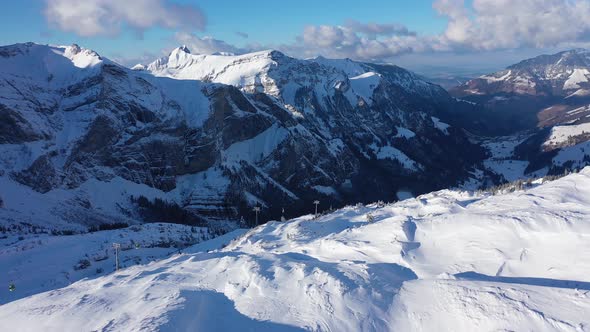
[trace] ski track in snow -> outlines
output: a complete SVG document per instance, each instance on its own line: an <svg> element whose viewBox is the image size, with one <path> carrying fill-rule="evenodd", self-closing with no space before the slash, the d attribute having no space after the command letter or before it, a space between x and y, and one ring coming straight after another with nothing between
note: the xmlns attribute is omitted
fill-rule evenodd
<svg viewBox="0 0 590 332"><path fill-rule="evenodd" d="M241 235L222 249L206 252L224 245L228 239L214 239L212 244L205 242L172 257L146 265L134 266L103 277L81 280L69 286L8 303L0 307L2 327L10 331L236 331L387 331L392 330L411 331L590 331L590 169L523 191L494 196L444 190L394 204L348 207L320 217L304 216L284 223L270 222Z"/></svg>

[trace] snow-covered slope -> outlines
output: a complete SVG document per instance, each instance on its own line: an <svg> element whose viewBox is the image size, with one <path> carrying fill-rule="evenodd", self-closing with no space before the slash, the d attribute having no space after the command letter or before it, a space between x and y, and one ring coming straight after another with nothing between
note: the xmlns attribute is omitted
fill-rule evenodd
<svg viewBox="0 0 590 332"><path fill-rule="evenodd" d="M515 155L510 158L495 158L498 162L489 163L491 167L507 174L511 177L554 170L557 174L565 168L588 165L589 160L583 148L590 137L588 133L588 123L590 119L590 52L581 48L550 55L543 55L522 61L496 73L485 75L467 82L450 90L451 94L464 100L478 104L483 108L482 112L462 113L457 116L471 119L473 124L488 129L486 133L494 141L503 140L498 136L508 135L506 142L509 146L515 137L530 136L515 148Z"/></svg>
<svg viewBox="0 0 590 332"><path fill-rule="evenodd" d="M486 95L503 92L504 93L542 95L560 95L567 96L581 89L590 89L590 52L583 49L576 49L551 55L543 55L522 61L509 67L505 70L478 78L467 82L455 89L455 94L474 95Z"/></svg>
<svg viewBox="0 0 590 332"><path fill-rule="evenodd" d="M105 277L80 281L67 287L6 304L0 307L0 322L11 331L112 330L138 331L231 330L282 331L389 331L393 330L434 331L588 331L590 324L590 172L588 167L581 172L528 190L494 196L444 190L393 204L348 207L315 219L308 215L285 223L274 222L255 228L220 250L208 253L186 253L144 266L134 266Z"/></svg>
<svg viewBox="0 0 590 332"><path fill-rule="evenodd" d="M573 140L577 138L587 140L590 138L590 122L586 122L575 125L561 126L554 126L551 130L550 136L544 145L549 146L560 146L567 145L569 140Z"/></svg>
<svg viewBox="0 0 590 332"><path fill-rule="evenodd" d="M458 97L482 104L492 111L495 116L488 119L484 117L482 121L499 121L508 122L504 126L510 130L529 129L539 126L544 127L574 122L589 116L588 106L590 102L589 94L590 90L590 52L582 49L576 49L551 55L543 55L522 61L501 71L471 80L450 90L451 94Z"/></svg>
<svg viewBox="0 0 590 332"><path fill-rule="evenodd" d="M0 284L5 285L14 284L17 289L13 292L0 292L0 305L34 294L66 286L84 278L93 278L112 273L115 269L115 254L112 243L118 243L122 246L119 255L119 267L125 267L147 263L170 256L198 243L200 247L210 245L209 240L213 242L221 240L224 236L210 240L215 235L206 228L173 224L154 223L113 230L103 230L85 234L67 235L54 235L41 233L16 235L4 234L0 235L0 268L3 272L0 276ZM227 235L237 236L241 231L235 231ZM191 251L199 247L191 247Z"/></svg>

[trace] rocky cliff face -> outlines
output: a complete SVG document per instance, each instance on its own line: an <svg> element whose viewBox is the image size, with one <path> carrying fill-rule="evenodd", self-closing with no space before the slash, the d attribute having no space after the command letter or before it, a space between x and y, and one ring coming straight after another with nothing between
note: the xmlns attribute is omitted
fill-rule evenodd
<svg viewBox="0 0 590 332"><path fill-rule="evenodd" d="M312 210L312 200L319 199L325 207L360 201L394 200L408 192L416 194L455 184L466 177L473 164L482 159L483 150L469 142L462 130L453 125L448 116L458 103L443 90L398 67L358 63L347 60L296 60L275 51L261 52L240 56L213 56L193 55L185 48L176 49L169 56L137 70L129 70L78 46L55 47L32 44L19 44L0 48L0 178L6 185L0 196L15 196L4 201L13 219L26 214L18 197L32 195L41 201L52 201L49 215L66 222L76 210L95 223L98 208L104 220L137 218L130 200L130 196L141 195L171 201L208 219L233 218L248 214L253 206L261 205L267 218L280 216L283 206L289 216ZM65 202L71 207L66 215L59 206ZM111 193L114 197L97 197L97 192Z"/></svg>

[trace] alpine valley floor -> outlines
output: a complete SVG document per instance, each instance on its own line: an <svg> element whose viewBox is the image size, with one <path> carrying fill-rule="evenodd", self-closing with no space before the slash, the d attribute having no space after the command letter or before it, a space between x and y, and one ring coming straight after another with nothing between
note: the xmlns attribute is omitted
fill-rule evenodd
<svg viewBox="0 0 590 332"><path fill-rule="evenodd" d="M385 331L590 331L590 167L553 182L537 181L531 189L495 195L444 190L393 204L348 207L320 217L305 216L286 222L270 222L241 235L222 249L205 252L196 247L163 260L127 268L110 275L78 281L66 287L35 295L0 306L0 322L4 331Z"/></svg>

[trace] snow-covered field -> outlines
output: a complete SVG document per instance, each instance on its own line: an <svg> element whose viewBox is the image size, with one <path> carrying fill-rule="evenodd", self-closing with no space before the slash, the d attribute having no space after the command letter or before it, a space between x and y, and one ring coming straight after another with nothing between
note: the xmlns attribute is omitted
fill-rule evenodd
<svg viewBox="0 0 590 332"><path fill-rule="evenodd" d="M0 307L0 322L6 331L276 331L390 331L590 331L590 167L581 172L523 191L494 196L444 190L393 204L348 207L316 219L306 216L282 223L272 222L251 230L220 250L208 252L196 247L157 262L132 266L106 276L78 281L66 287L8 303ZM218 248L220 239L215 239L208 249Z"/></svg>
<svg viewBox="0 0 590 332"><path fill-rule="evenodd" d="M505 180L510 182L519 179L526 178L525 171L530 162L523 160L517 160L514 156L514 152L515 148L530 136L526 134L517 134L512 136L507 136L487 139L482 141L482 146L488 150L490 154L490 157L484 161L483 166L488 170L498 175L502 176ZM533 177L545 175L546 170L543 170L530 175L528 175Z"/></svg>
<svg viewBox="0 0 590 332"><path fill-rule="evenodd" d="M17 235L0 233L0 284L3 288L0 292L0 305L34 294L66 286L83 278L93 278L112 273L115 269L115 255L112 243L118 243L122 246L119 255L119 266L124 267L146 263L167 257L174 253L184 251L186 247L205 242L213 237L206 228L188 226L175 224L154 223L132 226L127 228L66 236L55 236L47 234L27 234ZM8 291L9 284L14 284L16 288L12 293Z"/></svg>
<svg viewBox="0 0 590 332"><path fill-rule="evenodd" d="M557 145L567 143L567 141L573 137L584 135L590 135L590 123L582 123L582 124L563 126L556 126L552 128L550 137L548 139L543 145L546 146Z"/></svg>

